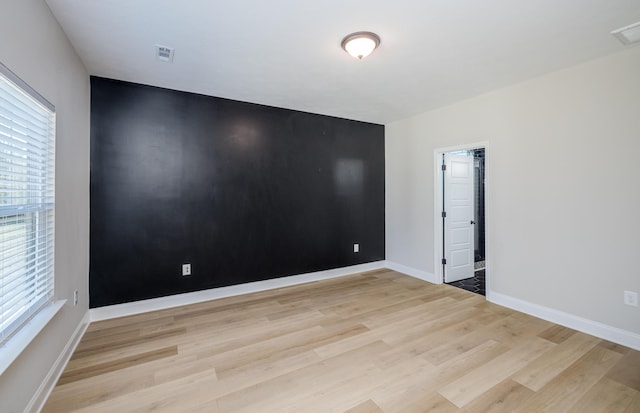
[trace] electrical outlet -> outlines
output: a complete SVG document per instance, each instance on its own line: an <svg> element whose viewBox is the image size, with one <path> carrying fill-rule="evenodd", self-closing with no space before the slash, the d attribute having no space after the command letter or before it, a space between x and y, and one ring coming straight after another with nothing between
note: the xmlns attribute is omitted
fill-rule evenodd
<svg viewBox="0 0 640 413"><path fill-rule="evenodd" d="M78 302L78 290L75 290L73 296L73 300L74 306L77 306Z"/></svg>
<svg viewBox="0 0 640 413"><path fill-rule="evenodd" d="M185 276L190 276L191 274L191 264L186 263L188 264L182 264L182 275Z"/></svg>
<svg viewBox="0 0 640 413"><path fill-rule="evenodd" d="M624 291L624 304L627 305L631 306L638 307L638 294L637 292L629 291Z"/></svg>
<svg viewBox="0 0 640 413"><path fill-rule="evenodd" d="M357 244L353 244L353 251L354 253L358 253L359 251L359 244L355 243Z"/></svg>

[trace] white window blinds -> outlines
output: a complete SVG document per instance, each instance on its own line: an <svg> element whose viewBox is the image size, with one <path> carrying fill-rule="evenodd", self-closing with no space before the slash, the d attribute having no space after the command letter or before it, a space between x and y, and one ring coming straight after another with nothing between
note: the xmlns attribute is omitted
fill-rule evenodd
<svg viewBox="0 0 640 413"><path fill-rule="evenodd" d="M42 308L53 299L54 283L54 252L55 110L53 106L0 63L0 309L0 345L22 327Z"/></svg>

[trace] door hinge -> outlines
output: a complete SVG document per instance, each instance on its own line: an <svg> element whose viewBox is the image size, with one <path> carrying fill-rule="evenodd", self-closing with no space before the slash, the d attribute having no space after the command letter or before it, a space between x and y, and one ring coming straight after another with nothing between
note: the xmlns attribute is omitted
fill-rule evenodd
<svg viewBox="0 0 640 413"><path fill-rule="evenodd" d="M446 258L442 258L442 265L446 265L447 261L446 263Z"/></svg>
<svg viewBox="0 0 640 413"><path fill-rule="evenodd" d="M442 215L441 213L442 218L446 218L446 211L442 211Z"/></svg>
<svg viewBox="0 0 640 413"><path fill-rule="evenodd" d="M442 171L446 171L446 164L442 164L442 169L441 167Z"/></svg>

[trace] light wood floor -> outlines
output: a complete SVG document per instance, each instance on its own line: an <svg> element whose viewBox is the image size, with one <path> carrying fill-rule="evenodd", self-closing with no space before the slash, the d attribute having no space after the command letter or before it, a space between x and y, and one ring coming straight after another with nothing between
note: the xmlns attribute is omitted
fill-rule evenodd
<svg viewBox="0 0 640 413"><path fill-rule="evenodd" d="M184 412L457 412L640 412L640 352L485 302L484 297L445 285L433 285L386 269L373 272L101 322L91 324L44 408L44 412L126 412L149 411Z"/></svg>

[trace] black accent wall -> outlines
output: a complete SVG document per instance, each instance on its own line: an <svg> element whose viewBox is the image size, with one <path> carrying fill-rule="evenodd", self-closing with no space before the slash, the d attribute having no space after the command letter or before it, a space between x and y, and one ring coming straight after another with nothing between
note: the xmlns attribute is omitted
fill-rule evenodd
<svg viewBox="0 0 640 413"><path fill-rule="evenodd" d="M146 86L96 77L91 77L90 307L96 307L347 266L384 259L384 126ZM182 263L192 263L192 276L181 276ZM360 253L353 253L353 243L360 243Z"/></svg>

